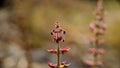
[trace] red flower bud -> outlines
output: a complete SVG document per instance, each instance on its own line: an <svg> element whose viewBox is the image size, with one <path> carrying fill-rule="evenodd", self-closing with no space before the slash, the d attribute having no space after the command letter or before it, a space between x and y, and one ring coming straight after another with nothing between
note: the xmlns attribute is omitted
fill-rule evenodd
<svg viewBox="0 0 120 68"><path fill-rule="evenodd" d="M48 53L52 53L56 54L57 53L57 49L50 49L46 51L50 52Z"/></svg>
<svg viewBox="0 0 120 68"><path fill-rule="evenodd" d="M64 43L63 35L67 32L63 31L65 30L61 28L59 22L57 21L55 21L55 28L51 33L51 35L53 35L55 42L58 43L61 41L63 41Z"/></svg>
<svg viewBox="0 0 120 68"><path fill-rule="evenodd" d="M97 28L99 28L99 25L95 23L90 23L89 27L92 32L95 33L97 32Z"/></svg>
<svg viewBox="0 0 120 68"><path fill-rule="evenodd" d="M61 37L58 37L57 40L60 41L64 38Z"/></svg>
<svg viewBox="0 0 120 68"><path fill-rule="evenodd" d="M52 33L52 34L54 38L54 39L58 44L59 42L65 40L63 38L60 30L57 30Z"/></svg>
<svg viewBox="0 0 120 68"><path fill-rule="evenodd" d="M96 27L95 28L96 24L94 23L90 23L89 27L93 33L93 31L94 31Z"/></svg>
<svg viewBox="0 0 120 68"><path fill-rule="evenodd" d="M48 62L49 67L52 68L57 68L57 64L54 64L50 62Z"/></svg>
<svg viewBox="0 0 120 68"><path fill-rule="evenodd" d="M69 48L62 48L64 49L60 49L61 53L63 54L69 51L71 49Z"/></svg>
<svg viewBox="0 0 120 68"><path fill-rule="evenodd" d="M65 66L63 67L67 67L70 66L70 62L68 65L66 61L64 61L60 64L63 65Z"/></svg>

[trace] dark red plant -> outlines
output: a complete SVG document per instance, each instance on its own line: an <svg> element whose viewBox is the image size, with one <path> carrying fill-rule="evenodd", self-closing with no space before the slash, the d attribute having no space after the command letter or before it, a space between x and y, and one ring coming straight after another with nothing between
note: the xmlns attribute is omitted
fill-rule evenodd
<svg viewBox="0 0 120 68"><path fill-rule="evenodd" d="M66 63L66 61L60 62L60 55L63 54L64 54L70 50L70 48L60 48L60 42L64 42L65 40L63 36L67 33L66 32L62 27L61 29L60 24L57 20L55 23L55 29L52 30L51 35L52 35L54 40L57 44L57 49L48 49L47 51L50 53L56 54L57 56L57 62L58 63L54 64L50 62L48 62L49 67L52 68L66 68L71 64Z"/></svg>

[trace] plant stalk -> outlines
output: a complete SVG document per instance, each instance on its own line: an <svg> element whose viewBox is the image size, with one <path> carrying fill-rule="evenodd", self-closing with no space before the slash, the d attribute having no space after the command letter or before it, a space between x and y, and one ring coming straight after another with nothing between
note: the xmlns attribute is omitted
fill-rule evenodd
<svg viewBox="0 0 120 68"><path fill-rule="evenodd" d="M57 68L61 67L60 66L60 44L58 42L57 50L58 54L57 52Z"/></svg>

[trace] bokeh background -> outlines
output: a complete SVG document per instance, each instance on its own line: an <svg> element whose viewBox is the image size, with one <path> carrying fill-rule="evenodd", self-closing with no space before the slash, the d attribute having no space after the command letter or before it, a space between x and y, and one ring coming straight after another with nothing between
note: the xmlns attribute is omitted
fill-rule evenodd
<svg viewBox="0 0 120 68"><path fill-rule="evenodd" d="M97 0L1 0L0 3L0 68L49 68L47 64L48 60L54 63L56 62L56 55L54 55L47 53L47 49L54 48L56 48L56 44L55 44L51 35L50 34L51 30L54 28L54 24L55 20L59 20L61 24L61 26L65 29L67 33L65 37L65 42L61 44L61 47L69 47L72 49L66 54L61 56L63 61L65 59L72 64L69 68L90 68L85 65L84 61L86 56L88 55L87 51L90 45L89 42L89 38L94 36L93 35L89 29L89 23L94 21L94 9L96 8L96 4ZM103 68L120 68L120 1L118 0L104 0L105 14L105 21L107 25L107 32L104 38L106 40L106 44L105 48L106 52L103 56L102 60L104 64Z"/></svg>

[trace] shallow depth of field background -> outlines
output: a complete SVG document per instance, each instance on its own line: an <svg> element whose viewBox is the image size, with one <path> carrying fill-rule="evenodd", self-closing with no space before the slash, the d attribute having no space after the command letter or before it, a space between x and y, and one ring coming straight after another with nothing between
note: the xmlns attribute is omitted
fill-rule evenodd
<svg viewBox="0 0 120 68"><path fill-rule="evenodd" d="M65 43L61 43L61 47L69 47L72 49L67 54L63 55L62 56L62 60L66 60L72 64L69 68L89 68L84 64L84 60L86 60L89 56L87 52L88 49L90 45L89 42L89 38L95 36L90 32L89 27L89 23L94 21L94 8L95 10L97 0L3 0L3 3L1 0L0 5L0 64L1 68L27 68L28 65L32 68L49 68L47 64L48 60L54 63L56 62L56 55L51 54L47 53L47 49L53 48L57 47L51 35L50 34L51 31L54 27L54 22L55 20L59 20L61 24L61 26L65 29L67 33L65 37ZM107 24L107 32L105 36L103 37L106 41L106 45L105 48L106 52L103 56L102 60L104 64L103 68L120 68L120 16L120 1L118 0L104 0L105 14L105 20Z"/></svg>

